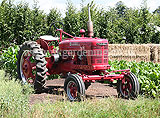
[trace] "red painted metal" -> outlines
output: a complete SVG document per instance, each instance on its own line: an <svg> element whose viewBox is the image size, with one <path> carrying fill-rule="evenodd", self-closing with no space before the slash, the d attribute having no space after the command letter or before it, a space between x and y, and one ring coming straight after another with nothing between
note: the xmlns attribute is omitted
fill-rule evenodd
<svg viewBox="0 0 160 118"><path fill-rule="evenodd" d="M132 87L130 79L128 79L126 75L130 74L130 69L120 70L111 71L111 73L105 70L109 70L111 66L109 65L108 60L108 45L109 43L107 39L96 38L92 38L93 34L93 25L91 20L90 11L89 9L88 33L88 37L84 37L85 32L84 28L80 30L81 37L75 37L65 32L61 29L59 29L55 30L60 32L60 35L59 40L57 37L49 36L50 35L41 36L37 41L37 42L41 47L44 51L45 56L50 54L50 57L45 57L46 61L47 61L46 66L48 70L46 73L47 75L58 74L62 74L66 75L70 73L74 74L78 74L82 79L85 82L95 82L96 80L101 81L105 81L122 80L121 87L122 92L125 96L126 95L128 94L128 90L131 94ZM23 54L22 65L22 71L28 83L34 83L34 82L36 75L36 62L33 62L34 58L32 58L32 54L29 52L24 55ZM70 81L70 85L66 86L68 87L68 91L73 98L76 98L78 93L78 89L76 85L73 81ZM57 51L54 45L52 45L58 41L59 46L59 50ZM62 40L62 35L64 34L70 37Z"/></svg>
<svg viewBox="0 0 160 118"><path fill-rule="evenodd" d="M80 31L81 37L84 37L85 31L86 30L82 29Z"/></svg>
<svg viewBox="0 0 160 118"><path fill-rule="evenodd" d="M114 74L112 75L86 75L82 76L82 78L84 81L87 80L105 80L116 79L120 79L124 78L124 74Z"/></svg>
<svg viewBox="0 0 160 118"><path fill-rule="evenodd" d="M105 72L103 73L107 74L113 73L120 72L125 75L125 74L129 74L130 73L130 69L126 69L124 70L117 70L109 72Z"/></svg>
<svg viewBox="0 0 160 118"><path fill-rule="evenodd" d="M125 77L124 76L124 80L123 78L122 81L121 88L124 95L128 95L128 93L131 93L132 87L130 79L129 79Z"/></svg>
<svg viewBox="0 0 160 118"><path fill-rule="evenodd" d="M71 35L65 32L61 29L57 29L60 33L59 53L61 57L61 60L57 63L54 62L54 58L55 50L52 45L50 47L49 45L50 41L46 41L41 39L37 41L41 46L43 49L48 50L51 55L51 57L46 57L47 62L46 66L48 70L47 74L49 75L53 74L68 73L68 72L73 73L80 73L81 76L84 81L92 81L92 82L96 80L107 80L112 81L115 79L123 79L125 74L127 74L131 71L129 69L123 70L118 70L110 72L105 72L105 70L110 69L111 66L108 63L108 40L105 39L85 37L74 37ZM105 74L103 75L94 75L93 72L98 70ZM62 33L63 33L71 37L66 39L62 41ZM80 31L82 33L86 32L82 28ZM110 75L111 73L115 73L118 72L122 74L114 74Z"/></svg>
<svg viewBox="0 0 160 118"><path fill-rule="evenodd" d="M23 56L22 70L23 73L26 78L26 81L29 83L33 83L35 78L35 74L33 74L33 70L37 69L36 68L36 63L31 62L33 63L31 63L30 58L33 56L28 52L27 54Z"/></svg>
<svg viewBox="0 0 160 118"><path fill-rule="evenodd" d="M81 84L86 84L85 88L86 87L92 82L99 81L109 81L120 80L122 81L118 81L121 85L120 84L121 93L125 95L127 95L132 92L133 87L132 86L131 79L127 78L130 73L130 69L121 70L117 70L109 72L111 67L108 62L108 47L109 43L107 39L103 39L95 37L96 38L92 38L94 34L93 33L93 24L91 20L90 11L90 7L89 10L89 20L87 26L88 24L88 36L90 37L84 37L85 32L84 28L80 30L81 37L75 37L63 31L63 29L59 29L55 30L60 32L60 37L59 38L48 35L41 36L37 41L37 42L41 47L44 51L46 63L46 66L48 70L46 73L47 75L58 74L69 75L69 73L73 74L77 74L81 77L79 79L72 81L70 80L65 80L70 82L67 86L67 95L70 97L74 98L78 97L79 92L78 94L79 88L81 91L81 87L85 87ZM34 58L31 57L34 56L30 53L32 52L27 52L27 53L23 55L21 69L28 83L34 83L36 75L36 62L33 62ZM76 85L76 83L81 81L80 80L78 80L82 78L82 79L85 83L79 83L82 85L80 86ZM57 44L56 40L57 42L58 40L59 47L57 52L56 47L52 44ZM63 33L71 38L62 39ZM137 86L137 90L139 89ZM48 57L46 56L51 55ZM45 62L44 65L45 67Z"/></svg>
<svg viewBox="0 0 160 118"><path fill-rule="evenodd" d="M126 75L130 74L130 69L121 70L117 70L109 72L108 72L111 66L109 65L108 60L108 45L109 43L107 39L96 38L92 38L94 34L93 33L93 25L91 19L90 12L90 8L89 11L88 32L88 37L84 37L85 32L84 28L80 30L81 37L75 37L65 32L61 29L59 29L55 30L60 32L60 36L59 38L46 35L41 37L37 41L38 44L40 44L41 48L44 49L44 54L47 55L50 53L50 57L45 58L47 62L46 66L48 70L47 75L57 74L61 74L68 75L69 73L73 74L77 74L81 77L84 82L95 82L96 80L101 81L106 81L121 80L122 84L121 85L121 89L123 94L126 95L128 94L128 90L131 94L132 87L130 79L128 79ZM31 53L27 53L23 58L22 69L24 75L26 79L29 83L33 83L36 75L32 72L36 70L36 62L32 63L31 58L32 57ZM78 89L75 83L76 82L70 81L70 85L66 86L68 87L67 89L70 94L73 98L76 98L78 93ZM54 45L52 45L58 41L59 46L59 50L57 51ZM70 37L62 40L62 35L64 34ZM34 60L33 57L32 60Z"/></svg>
<svg viewBox="0 0 160 118"><path fill-rule="evenodd" d="M65 74L69 72L72 73L79 73L83 80L86 81L104 80L108 80L111 81L121 79L123 80L124 76L125 75L130 73L130 69L122 70L118 70L110 72L106 72L105 70L109 70L111 66L108 63L108 40L99 38L92 38L93 34L93 25L91 21L91 19L89 19L88 23L88 27L89 37L84 37L85 32L84 28L80 30L81 37L75 37L65 32L61 29L59 29L55 30L60 32L60 43L58 39L59 45L59 52L55 51L54 47L55 46L51 45L51 40L47 40L41 39L37 40L37 41L45 51L49 50L50 55L52 56L46 58L47 63L46 66L48 69L47 75L55 74L59 74L61 73ZM64 34L70 37L62 40L62 34ZM60 56L61 57L56 57L57 52ZM55 63L55 59L59 59L59 61ZM94 74L94 73L96 71L100 73ZM117 72L120 74L112 74L115 73ZM99 74L103 72L103 75ZM25 75L28 76L30 75ZM71 91L72 93L72 88Z"/></svg>
<svg viewBox="0 0 160 118"><path fill-rule="evenodd" d="M65 32L61 29L59 29L55 30L60 32L60 41L62 41L62 33L63 33L71 37L72 38L73 38L75 37Z"/></svg>
<svg viewBox="0 0 160 118"><path fill-rule="evenodd" d="M42 48L45 50L49 50L48 41L45 41L44 39L40 39L36 41L37 43L41 45L41 49Z"/></svg>
<svg viewBox="0 0 160 118"><path fill-rule="evenodd" d="M69 86L71 96L74 98L78 97L77 96L77 89L78 91L77 87L74 82L71 82Z"/></svg>

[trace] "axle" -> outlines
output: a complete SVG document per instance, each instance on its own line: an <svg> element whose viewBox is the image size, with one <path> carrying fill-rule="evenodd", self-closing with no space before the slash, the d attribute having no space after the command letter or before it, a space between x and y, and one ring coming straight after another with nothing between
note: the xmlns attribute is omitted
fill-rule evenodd
<svg viewBox="0 0 160 118"><path fill-rule="evenodd" d="M124 78L124 74L116 74L112 75L87 75L82 77L83 80L107 80L120 79Z"/></svg>
<svg viewBox="0 0 160 118"><path fill-rule="evenodd" d="M111 81L116 80L120 80L124 78L124 76L130 74L130 69L125 69L127 70L120 70L108 72L104 72L104 75L83 75L81 76L84 81L89 80L93 81L94 80L103 80L101 81L106 80L110 80ZM121 72L121 74L109 74L111 73L115 73L116 72Z"/></svg>

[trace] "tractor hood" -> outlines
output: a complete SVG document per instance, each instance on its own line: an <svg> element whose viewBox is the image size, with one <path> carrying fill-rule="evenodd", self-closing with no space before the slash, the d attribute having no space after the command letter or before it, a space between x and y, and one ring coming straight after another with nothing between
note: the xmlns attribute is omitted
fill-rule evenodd
<svg viewBox="0 0 160 118"><path fill-rule="evenodd" d="M89 49L91 49L92 45L94 47L99 46L103 46L108 45L108 40L104 39L96 38L80 37L75 37L77 38L70 39L66 39L61 42L60 42L59 46L60 50L82 50L82 48Z"/></svg>

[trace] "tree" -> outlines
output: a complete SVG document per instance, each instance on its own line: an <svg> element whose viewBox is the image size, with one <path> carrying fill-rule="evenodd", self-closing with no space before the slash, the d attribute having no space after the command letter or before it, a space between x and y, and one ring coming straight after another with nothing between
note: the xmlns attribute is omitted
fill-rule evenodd
<svg viewBox="0 0 160 118"><path fill-rule="evenodd" d="M65 18L63 19L64 21L64 27L65 25L64 30L72 35L77 36L75 35L79 35L79 32L80 28L79 30L80 24L80 15L81 14L77 13L77 9L74 7L72 2L70 1L68 1L67 4L67 10L65 14L66 14Z"/></svg>
<svg viewBox="0 0 160 118"><path fill-rule="evenodd" d="M122 1L120 1L116 3L116 8L115 8L117 11L117 13L120 17L125 15L126 10L127 8Z"/></svg>
<svg viewBox="0 0 160 118"><path fill-rule="evenodd" d="M47 26L49 26L50 27L52 23L56 23L55 24L57 28L61 28L63 27L59 25L63 25L58 22L62 22L62 17L60 12L55 8L53 8L53 10L52 8L47 16ZM49 32L49 28L47 33L51 33L51 35L55 35L56 34L56 30L54 26L52 26L51 29L52 31Z"/></svg>
<svg viewBox="0 0 160 118"><path fill-rule="evenodd" d="M160 15L160 6L158 6L158 8L153 12L154 14L157 13Z"/></svg>

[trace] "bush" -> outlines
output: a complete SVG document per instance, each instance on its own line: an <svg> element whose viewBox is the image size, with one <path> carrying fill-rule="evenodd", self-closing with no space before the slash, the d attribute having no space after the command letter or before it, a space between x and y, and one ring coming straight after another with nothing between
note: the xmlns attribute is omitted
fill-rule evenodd
<svg viewBox="0 0 160 118"><path fill-rule="evenodd" d="M68 1L66 11L64 18L61 14L56 8L51 9L49 14L45 14L44 12L40 10L36 3L32 9L30 8L28 3L21 2L21 3L15 5L11 0L3 0L0 4L0 43L1 47L0 48L4 48L10 46L10 43L14 43L20 45L25 41L30 40L35 40L41 35L48 34L48 29L50 25L53 21L60 21L64 22L64 30L74 36L79 36L79 32L81 28L86 30L85 36L87 36L88 7L90 4L91 8L91 14L92 20L94 24L94 36L106 39L108 39L110 43L160 43L160 31L158 31L160 24L159 20L160 14L155 12L151 14L148 9L145 5L138 9L129 8L125 6L123 2L118 2L115 7L113 7L106 11L103 7L98 6L92 1L89 5L84 5L84 1L82 0L80 11L73 5L71 1ZM55 29L51 32L55 35Z"/></svg>
<svg viewBox="0 0 160 118"><path fill-rule="evenodd" d="M17 71L16 64L17 60L16 56L18 53L19 47L16 45L12 45L14 46L10 46L10 47L6 49L1 51L0 62L0 69L6 70L4 71L7 73L9 73L10 77L13 77L11 78L16 77L17 77L16 69Z"/></svg>

